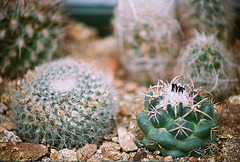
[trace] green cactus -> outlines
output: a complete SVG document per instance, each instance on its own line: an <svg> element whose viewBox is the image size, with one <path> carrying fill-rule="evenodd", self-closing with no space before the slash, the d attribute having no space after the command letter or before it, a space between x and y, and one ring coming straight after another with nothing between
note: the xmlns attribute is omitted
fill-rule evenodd
<svg viewBox="0 0 240 162"><path fill-rule="evenodd" d="M40 143L49 144L50 147L59 149L66 148L72 148L82 146L87 143L94 143L99 141L105 134L110 132L114 124L114 120L117 112L117 108L115 102L115 94L111 86L111 82L101 76L98 71L85 63L78 63L75 61L65 59L45 64L35 69L34 73L28 73L25 80L19 85L19 88L12 99L12 106L15 112L14 117L17 122L17 131L22 139L35 143Z"/></svg>
<svg viewBox="0 0 240 162"><path fill-rule="evenodd" d="M230 0L179 0L178 3L178 10L179 20L185 34L190 38L194 37L194 28L198 31L202 31L208 34L216 34L218 39L228 44L229 43L233 41L234 34L233 36L233 34L235 26L234 21L236 14L234 11L233 7L229 1Z"/></svg>
<svg viewBox="0 0 240 162"><path fill-rule="evenodd" d="M192 81L188 83L187 80L179 76L173 79L170 83L166 83L160 80L157 85L150 87L150 91L145 98L145 110L137 115L137 122L144 135L142 142L146 147L152 150L159 150L165 156L172 155L174 158L189 155L198 155L197 153L203 151L203 147L216 140L216 136L212 133L214 128L218 125L218 120L214 113L214 106L212 102L209 98L205 98L202 93L204 90L200 88L196 89L195 90Z"/></svg>
<svg viewBox="0 0 240 162"><path fill-rule="evenodd" d="M26 70L51 59L63 35L62 33L64 24L64 17L61 13L62 4L56 0L41 0L43 1L33 0L26 1L18 0L7 0L5 1L0 1L0 73L4 76L16 77L20 74L23 74Z"/></svg>
<svg viewBox="0 0 240 162"><path fill-rule="evenodd" d="M237 91L237 87L238 81L236 73L236 66L230 59L231 53L225 48L223 44L216 39L215 35L206 36L204 33L196 33L196 36L190 43L183 51L182 57L178 61L181 67L177 66L176 72L180 73L192 79L197 86L201 86L205 88L209 92L213 93L216 98L220 99L228 97L232 92Z"/></svg>
<svg viewBox="0 0 240 162"><path fill-rule="evenodd" d="M174 57L176 57L180 40L179 32L180 30L180 26L175 18L176 17L174 7L174 0L149 0L146 4L146 0L126 0L121 2L120 0L117 8L115 12L114 27L115 25L115 34L117 38L119 45L120 53L119 58L121 63L126 70L130 75L130 76L141 84L148 82L155 82L158 80L158 76L166 77L167 78L171 76Z"/></svg>

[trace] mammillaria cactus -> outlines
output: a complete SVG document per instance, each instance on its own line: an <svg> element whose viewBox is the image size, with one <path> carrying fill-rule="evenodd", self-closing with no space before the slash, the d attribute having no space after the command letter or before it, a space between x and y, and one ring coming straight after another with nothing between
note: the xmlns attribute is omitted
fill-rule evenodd
<svg viewBox="0 0 240 162"><path fill-rule="evenodd" d="M225 42L225 43L229 43L234 40L233 39L233 34L235 26L234 21L236 14L232 5L229 1L230 0L213 0L209 1L193 0L179 0L177 6L179 18L180 23L187 38L193 38L194 36L194 28L198 31L202 31L208 34L216 34L218 39Z"/></svg>
<svg viewBox="0 0 240 162"><path fill-rule="evenodd" d="M110 82L99 75L99 71L95 70L90 66L85 63L79 63L75 61L66 59L44 64L36 69L33 73L28 74L26 79L21 83L12 100L15 113L14 117L17 122L17 131L23 139L35 143L41 143L48 144L52 147L57 149L78 147L88 143L98 142L101 138L103 136L111 130L114 123L113 119L116 117L117 108L115 104L114 92L112 89Z"/></svg>
<svg viewBox="0 0 240 162"><path fill-rule="evenodd" d="M63 35L62 33L64 16L61 14L61 10L62 6L60 2L56 0L40 0L42 1L34 0L23 1L21 0L5 0L0 2L0 69L0 74L5 75L12 77L16 77L19 73L23 73L29 68L31 68L38 64L50 60L52 56L56 50L60 40Z"/></svg>
<svg viewBox="0 0 240 162"><path fill-rule="evenodd" d="M171 68L173 63L174 58L177 54L180 38L179 36L180 26L175 18L176 17L174 8L175 0L147 0L147 4L145 0L123 0L118 2L118 6L115 12L115 17L114 21L115 31L119 46L120 52L119 59L123 66L127 71L133 79L137 80L139 83L156 82L160 75L164 78L168 78L172 72Z"/></svg>
<svg viewBox="0 0 240 162"><path fill-rule="evenodd" d="M236 69L235 64L233 64L230 58L231 54L224 46L221 42L218 41L214 35L207 36L203 33L196 33L196 36L190 43L183 51L182 55L179 59L178 62L180 66L176 66L176 72L186 76L192 79L196 86L201 86L205 88L209 92L213 93L216 98L225 98L234 91L237 90L238 78L237 80ZM182 66L182 68L179 67Z"/></svg>
<svg viewBox="0 0 240 162"><path fill-rule="evenodd" d="M187 83L183 77L177 76L170 83L166 83L160 80L159 80L157 85L150 87L150 91L145 98L145 110L137 115L137 121L140 128L143 131L144 135L142 142L147 148L154 150L160 150L164 156L170 155L174 157L178 157L185 156L190 154L195 155L202 151L203 147L216 140L216 136L212 132L214 128L218 125L218 120L214 113L214 106L210 99L206 98L202 95L205 91L201 88L195 89L192 82Z"/></svg>

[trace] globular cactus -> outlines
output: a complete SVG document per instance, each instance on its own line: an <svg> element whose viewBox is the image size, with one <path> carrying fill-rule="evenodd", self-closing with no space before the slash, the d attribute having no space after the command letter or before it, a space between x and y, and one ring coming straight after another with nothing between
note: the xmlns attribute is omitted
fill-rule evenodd
<svg viewBox="0 0 240 162"><path fill-rule="evenodd" d="M163 78L167 78L171 76L172 70L171 68L174 63L174 59L177 55L180 38L180 26L178 22L175 17L176 17L174 8L175 2L174 0L147 0L147 4L145 0L123 0L118 2L118 7L116 8L115 15L114 23L115 29L115 33L118 43L120 53L119 58L121 63L131 77L140 83L155 82L158 80L158 76L162 76Z"/></svg>
<svg viewBox="0 0 240 162"><path fill-rule="evenodd" d="M19 0L7 0L5 1L0 1L0 73L4 76L16 77L17 76L24 73L28 68L32 68L36 65L51 59L58 46L59 43L63 35L64 17L61 13L62 3L56 0L40 0L42 1L34 0L25 1Z"/></svg>
<svg viewBox="0 0 240 162"><path fill-rule="evenodd" d="M218 41L215 35L211 35L207 36L203 33L196 33L196 37L191 41L183 51L182 56L178 60L179 66L176 66L176 72L191 78L197 86L201 86L205 88L209 92L213 93L216 98L221 99L228 97L232 93L237 90L238 79L236 73L236 66L231 60L231 54L225 47L222 43Z"/></svg>
<svg viewBox="0 0 240 162"><path fill-rule="evenodd" d="M42 143L48 145L52 148L62 149L63 148L76 148L85 144L98 142L105 134L111 131L117 112L115 93L111 84L107 79L100 75L98 70L94 69L89 65L83 62L79 63L73 60L66 60L68 59L45 64L35 69L33 73L28 73L25 80L19 85L19 88L12 99L12 106L15 112L14 117L17 123L17 131L22 139L35 143Z"/></svg>
<svg viewBox="0 0 240 162"><path fill-rule="evenodd" d="M192 82L187 83L187 80L179 76L173 79L170 83L166 83L161 80L159 80L157 85L150 87L150 91L145 98L145 110L137 115L137 122L144 135L142 142L146 147L152 150L159 150L165 156L172 155L174 158L189 155L197 156L204 152L204 147L217 139L212 130L218 125L218 120L214 113L214 106L211 100L203 96L204 89L199 88L195 89Z"/></svg>
<svg viewBox="0 0 240 162"><path fill-rule="evenodd" d="M232 5L229 1L230 0L213 0L209 1L201 0L179 0L177 6L177 7L179 18L180 23L186 36L188 40L194 37L194 34L195 30L202 32L202 31L208 34L216 34L218 39L225 42L227 44L228 44L233 41L234 34L233 36L235 26L234 21L236 14Z"/></svg>

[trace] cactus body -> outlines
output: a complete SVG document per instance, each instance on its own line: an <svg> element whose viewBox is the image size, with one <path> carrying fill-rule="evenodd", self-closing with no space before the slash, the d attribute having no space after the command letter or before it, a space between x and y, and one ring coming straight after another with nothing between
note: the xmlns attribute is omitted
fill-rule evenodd
<svg viewBox="0 0 240 162"><path fill-rule="evenodd" d="M178 3L178 10L179 20L185 34L187 38L193 38L194 36L194 28L198 31L203 32L202 31L208 34L216 34L218 39L227 43L229 43L234 40L233 39L234 35L233 34L235 26L234 21L236 15L232 6L229 0L210 0L212 1L204 0L179 0Z"/></svg>
<svg viewBox="0 0 240 162"><path fill-rule="evenodd" d="M0 2L0 68L0 74L6 76L15 77L20 74L40 63L50 60L52 56L56 50L60 40L62 38L63 16L61 13L61 3L57 2L56 0L52 1L48 0L39 1L35 0L26 1L16 0L7 0Z"/></svg>
<svg viewBox="0 0 240 162"><path fill-rule="evenodd" d="M187 77L190 77L198 87L202 86L208 91L214 94L215 98L225 98L229 96L232 92L237 90L238 80L236 74L236 67L230 59L231 53L226 49L222 43L218 41L214 35L207 36L203 33L196 33L196 36L187 47L183 51L182 57L177 61L181 64L182 68L177 67L176 71ZM180 71L181 68L181 73Z"/></svg>
<svg viewBox="0 0 240 162"><path fill-rule="evenodd" d="M109 82L97 73L100 72L95 70L90 66L84 63L78 63L72 60L61 60L51 63L45 64L35 69L33 73L27 76L27 80L23 81L13 98L13 106L15 113L14 117L17 122L17 130L23 139L35 143L41 143L48 144L52 147L57 149L78 147L88 143L98 142L102 136L109 132L114 124L113 120L116 116L116 112L117 110L115 105L114 96L110 82Z"/></svg>
<svg viewBox="0 0 240 162"><path fill-rule="evenodd" d="M146 4L146 1L142 0L124 0L119 2L118 6L115 12L115 18L114 23L116 36L119 44L120 55L119 56L120 61L131 77L140 83L152 82L156 82L158 80L158 76L160 76L168 78L171 74L171 69L173 62L174 58L177 54L178 47L180 39L179 34L180 26L175 18L175 12L174 8L175 0L149 0Z"/></svg>
<svg viewBox="0 0 240 162"><path fill-rule="evenodd" d="M218 125L218 120L214 113L214 108L211 102L206 98L201 95L202 89L194 89L194 86L185 82L182 77L176 77L169 83L165 83L160 80L157 85L150 87L150 91L145 98L145 110L137 115L137 121L140 128L143 131L144 135L142 142L147 148L154 150L160 150L163 155L166 156L170 155L174 157L179 157L188 155L207 145L216 139L216 137L212 132L213 128Z"/></svg>

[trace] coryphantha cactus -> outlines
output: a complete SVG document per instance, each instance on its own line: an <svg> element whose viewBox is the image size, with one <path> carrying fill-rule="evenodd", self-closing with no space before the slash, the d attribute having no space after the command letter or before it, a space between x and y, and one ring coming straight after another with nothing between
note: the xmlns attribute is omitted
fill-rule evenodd
<svg viewBox="0 0 240 162"><path fill-rule="evenodd" d="M179 66L176 66L176 72L186 76L192 79L196 86L200 87L201 86L205 88L209 92L213 93L216 98L221 99L228 97L232 93L237 90L238 85L238 81L236 71L237 66L231 61L231 54L225 47L222 43L218 41L215 35L211 35L207 36L203 33L196 33L196 37L190 42L182 52L182 56L178 60Z"/></svg>
<svg viewBox="0 0 240 162"><path fill-rule="evenodd" d="M180 39L180 26L176 18L174 7L175 1L173 0L147 0L147 4L145 0L123 0L118 2L118 6L115 11L115 17L114 22L115 30L115 34L117 38L120 53L119 58L121 63L131 77L140 83L156 82L159 79L158 76L165 78L167 78L171 76L174 58L177 56Z"/></svg>
<svg viewBox="0 0 240 162"><path fill-rule="evenodd" d="M230 0L213 0L209 1L195 0L181 0L177 1L177 7L179 18L180 23L186 36L186 37L191 38L190 39L194 37L194 28L198 31L202 31L208 34L216 34L218 39L228 44L229 43L234 40L233 39L234 35L233 36L235 26L234 21L236 14L232 5L229 1Z"/></svg>
<svg viewBox="0 0 240 162"><path fill-rule="evenodd" d="M36 65L46 61L50 60L52 56L56 50L59 43L63 35L64 17L61 13L62 3L56 0L40 0L42 1L34 0L23 1L21 0L5 0L0 2L0 69L0 73L4 76L15 77L19 75L24 73L28 68L32 68Z"/></svg>
<svg viewBox="0 0 240 162"><path fill-rule="evenodd" d="M178 157L190 155L194 156L201 155L204 151L204 146L208 145L212 142L216 140L216 136L213 134L213 130L218 124L218 120L214 113L214 106L211 99L204 97L203 92L207 92L200 88L195 89L192 82L187 82L187 80L180 76L173 79L170 83L166 83L159 79L157 86L150 86L150 92L145 97L145 110L137 115L137 122L144 135L142 142L146 147L152 150L158 150L165 156L170 155L174 157Z"/></svg>
<svg viewBox="0 0 240 162"><path fill-rule="evenodd" d="M98 70L83 62L79 63L70 59L66 59L45 64L35 69L32 73L28 73L22 82L12 98L12 105L14 112L14 118L17 123L17 131L22 139L34 143L42 143L48 145L52 148L60 149L65 148L76 148L85 144L98 142L105 134L111 131L117 112L117 108L115 102L115 93L109 81L101 76Z"/></svg>

